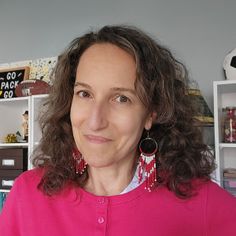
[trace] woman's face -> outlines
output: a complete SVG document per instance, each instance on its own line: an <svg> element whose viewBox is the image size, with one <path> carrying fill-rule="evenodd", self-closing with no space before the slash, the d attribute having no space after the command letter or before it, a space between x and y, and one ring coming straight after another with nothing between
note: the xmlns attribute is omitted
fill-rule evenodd
<svg viewBox="0 0 236 236"><path fill-rule="evenodd" d="M73 134L77 147L82 154L85 160L90 166L97 167L106 167L127 162L134 159L137 152L137 146L144 128L151 129L152 117L147 111L145 107L139 99L134 86L136 75L136 66L133 57L125 51L112 44L105 43L103 44L96 44L88 48L83 54L78 65L71 109L71 119Z"/></svg>

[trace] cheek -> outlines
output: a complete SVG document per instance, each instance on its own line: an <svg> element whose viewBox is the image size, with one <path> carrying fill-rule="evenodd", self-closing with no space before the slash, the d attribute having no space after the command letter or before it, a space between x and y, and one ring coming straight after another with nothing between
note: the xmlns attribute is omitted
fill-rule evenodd
<svg viewBox="0 0 236 236"><path fill-rule="evenodd" d="M78 117L77 114L78 114L74 103L72 100L72 103L70 113L70 118L72 126L72 128L74 127L77 122Z"/></svg>
<svg viewBox="0 0 236 236"><path fill-rule="evenodd" d="M72 128L72 132L74 139L74 140L76 144L78 149L80 150L80 134L79 132L82 122L83 119L81 115L84 114L81 111L81 110L78 105L75 101L72 101L72 103L70 113L70 117Z"/></svg>
<svg viewBox="0 0 236 236"><path fill-rule="evenodd" d="M75 127L79 126L81 122L83 119L83 114L85 114L85 113L81 107L81 106L78 105L75 100L72 100L72 103L70 113L70 118L72 126L72 128Z"/></svg>
<svg viewBox="0 0 236 236"><path fill-rule="evenodd" d="M139 140L142 134L144 128L144 124L145 122L143 118L142 120L142 116L140 113L140 116L137 116L133 113L128 115L127 114L122 116L124 117L119 117L119 119L116 119L116 125L120 132L120 134L123 138L123 143L129 144L132 143L138 143Z"/></svg>

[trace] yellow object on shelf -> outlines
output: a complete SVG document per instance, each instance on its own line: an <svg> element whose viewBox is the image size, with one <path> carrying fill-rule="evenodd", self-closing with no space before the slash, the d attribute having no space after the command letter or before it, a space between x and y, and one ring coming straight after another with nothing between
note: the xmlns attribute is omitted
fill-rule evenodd
<svg viewBox="0 0 236 236"><path fill-rule="evenodd" d="M192 99L195 106L196 106L198 113L198 114L196 117L199 121L203 123L203 125L213 125L214 121L214 118L212 113L206 102L199 89L189 89L187 93L190 99Z"/></svg>
<svg viewBox="0 0 236 236"><path fill-rule="evenodd" d="M16 143L17 142L17 138L15 134L8 134L5 138L5 142L8 143Z"/></svg>

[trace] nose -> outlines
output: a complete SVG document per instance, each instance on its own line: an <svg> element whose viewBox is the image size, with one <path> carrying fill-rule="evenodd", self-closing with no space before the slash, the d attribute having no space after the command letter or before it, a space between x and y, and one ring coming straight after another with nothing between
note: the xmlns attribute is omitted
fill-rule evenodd
<svg viewBox="0 0 236 236"><path fill-rule="evenodd" d="M90 108L90 110L89 115L87 119L88 128L92 131L96 131L101 130L107 127L109 122L108 121L108 108L104 102L95 102Z"/></svg>

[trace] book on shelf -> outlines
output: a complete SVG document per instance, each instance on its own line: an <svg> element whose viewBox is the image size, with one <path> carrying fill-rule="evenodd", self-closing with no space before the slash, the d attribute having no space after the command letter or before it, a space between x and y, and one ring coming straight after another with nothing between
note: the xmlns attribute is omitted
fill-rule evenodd
<svg viewBox="0 0 236 236"><path fill-rule="evenodd" d="M236 173L225 173L222 175L226 178L235 178L236 180Z"/></svg>
<svg viewBox="0 0 236 236"><path fill-rule="evenodd" d="M223 175L226 179L227 178L236 178L236 168L226 168L225 170L224 168Z"/></svg>
<svg viewBox="0 0 236 236"><path fill-rule="evenodd" d="M1 212L7 197L8 193L6 192L0 192L0 212Z"/></svg>
<svg viewBox="0 0 236 236"><path fill-rule="evenodd" d="M223 183L224 189L225 189L234 196L236 197L236 169L234 168L226 168L225 170L224 168L223 175Z"/></svg>

